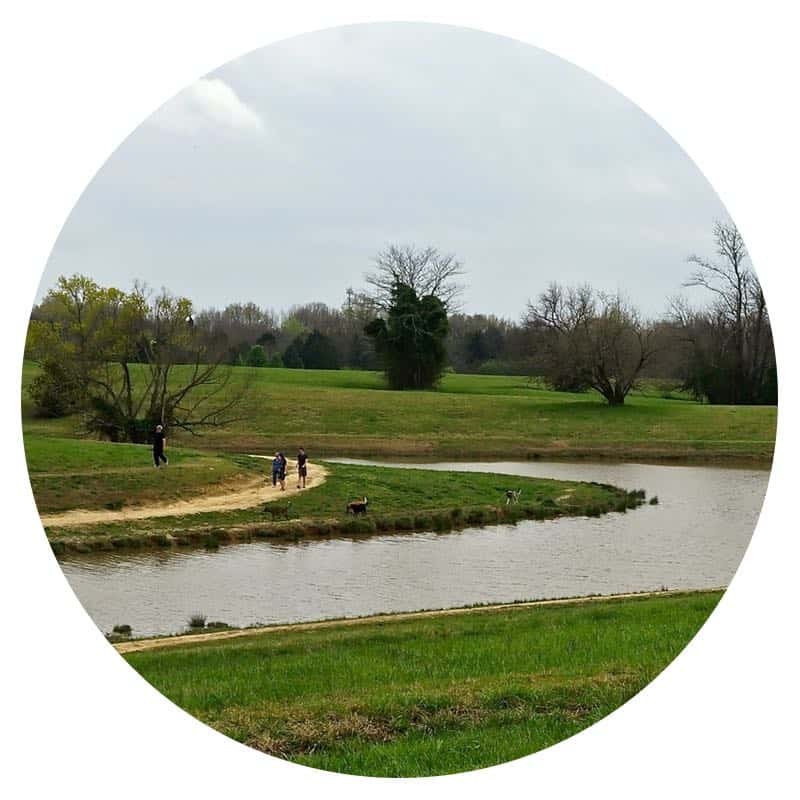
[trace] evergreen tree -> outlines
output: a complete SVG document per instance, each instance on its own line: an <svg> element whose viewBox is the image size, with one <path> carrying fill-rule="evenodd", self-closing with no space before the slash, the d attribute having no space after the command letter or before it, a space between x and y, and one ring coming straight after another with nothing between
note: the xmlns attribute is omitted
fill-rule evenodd
<svg viewBox="0 0 800 800"><path fill-rule="evenodd" d="M373 340L375 349L382 361L389 385L395 389L430 389L439 381L444 369L446 358L445 339L448 332L448 321L445 307L441 300L431 294L419 298L414 288L396 281L392 289L390 302L386 318L376 318L365 327L365 333Z"/></svg>

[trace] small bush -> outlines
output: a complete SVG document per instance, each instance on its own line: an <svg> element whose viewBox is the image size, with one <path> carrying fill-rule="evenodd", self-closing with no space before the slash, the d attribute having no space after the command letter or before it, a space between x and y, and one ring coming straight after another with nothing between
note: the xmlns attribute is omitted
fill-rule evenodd
<svg viewBox="0 0 800 800"><path fill-rule="evenodd" d="M218 550L220 543L218 538L215 533L210 533L204 538L203 545L207 550Z"/></svg>
<svg viewBox="0 0 800 800"><path fill-rule="evenodd" d="M151 544L154 544L160 547L169 547L171 543L170 538L166 534L160 533L154 533L149 536L149 540Z"/></svg>
<svg viewBox="0 0 800 800"><path fill-rule="evenodd" d="M441 513L443 514L436 514L432 515L432 520L434 531L442 531L449 530L452 525L451 517L447 514Z"/></svg>
<svg viewBox="0 0 800 800"><path fill-rule="evenodd" d="M433 521L431 516L426 514L421 514L414 517L414 528L417 530L431 530L433 527Z"/></svg>
<svg viewBox="0 0 800 800"><path fill-rule="evenodd" d="M379 516L373 518L375 526L378 531L388 531L392 529L392 519L384 516Z"/></svg>
<svg viewBox="0 0 800 800"><path fill-rule="evenodd" d="M479 508L470 510L467 515L466 520L469 525L481 525L487 520L487 514L485 510Z"/></svg>
<svg viewBox="0 0 800 800"><path fill-rule="evenodd" d="M226 623L222 621L212 621L205 624L206 629L227 629L232 627Z"/></svg>
<svg viewBox="0 0 800 800"><path fill-rule="evenodd" d="M652 505L658 505L659 501L658 496L654 496L650 499L649 504Z"/></svg>
<svg viewBox="0 0 800 800"><path fill-rule="evenodd" d="M396 517L394 521L394 525L395 529L404 531L408 531L413 530L414 524L413 520L409 517L405 516Z"/></svg>
<svg viewBox="0 0 800 800"><path fill-rule="evenodd" d="M110 510L120 510L124 505L124 499L116 499L106 502L103 507Z"/></svg>
<svg viewBox="0 0 800 800"><path fill-rule="evenodd" d="M462 507L456 507L450 510L450 514L451 518L455 521L460 521L464 514Z"/></svg>
<svg viewBox="0 0 800 800"><path fill-rule="evenodd" d="M188 626L193 629L200 629L205 628L206 624L206 619L205 615L200 614L196 614L191 616L188 622Z"/></svg>
<svg viewBox="0 0 800 800"><path fill-rule="evenodd" d="M130 635L132 631L132 627L127 624L122 624L120 625L115 625L113 628L113 633L123 635Z"/></svg>
<svg viewBox="0 0 800 800"><path fill-rule="evenodd" d="M52 551L55 555L60 555L66 553L66 544L62 541L51 541L50 544Z"/></svg>

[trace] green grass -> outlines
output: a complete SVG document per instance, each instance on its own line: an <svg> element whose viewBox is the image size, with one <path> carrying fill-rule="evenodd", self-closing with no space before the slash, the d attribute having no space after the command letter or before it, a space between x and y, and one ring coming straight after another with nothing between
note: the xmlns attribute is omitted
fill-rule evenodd
<svg viewBox="0 0 800 800"><path fill-rule="evenodd" d="M691 402L662 382L650 381L621 407L609 408L596 393L574 394L553 392L524 377L446 374L439 390L430 392L397 392L386 389L378 373L348 370L328 371L235 368L229 391L247 386L246 398L239 412L244 419L224 429L214 429L200 440L203 447L231 452L269 453L276 449L293 450L302 443L314 457L340 455L460 458L601 457L632 459L760 460L766 464L771 457L775 436L776 408L763 406L713 406ZM77 429L77 420L42 420L34 418L30 402L23 391L23 417L25 432L64 436ZM36 366L26 363L23 372L23 386L35 375Z"/></svg>
<svg viewBox="0 0 800 800"><path fill-rule="evenodd" d="M451 773L484 767L521 757L563 740L607 715L647 685L687 644L717 604L719 591L671 596L484 611L412 620L393 620L312 630L266 633L228 641L181 645L126 655L128 662L171 701L222 733L262 751L311 766L348 773L383 776L418 776Z"/></svg>
<svg viewBox="0 0 800 800"><path fill-rule="evenodd" d="M122 444L48 436L27 432L24 438L30 480L40 513L56 512L75 508L94 509L108 508L113 509L183 498L206 491L223 491L224 487L252 478L255 472L265 469L262 460L169 447L167 451L170 461L169 466L155 470L150 448L144 445Z"/></svg>
<svg viewBox="0 0 800 800"><path fill-rule="evenodd" d="M600 484L532 478L516 478L488 473L447 472L435 470L390 468L342 464L325 464L329 472L326 482L291 497L290 521L273 523L262 511L262 505L249 509L67 527L47 527L47 533L52 542L61 542L72 547L79 544L101 547L113 540L121 547L132 538L135 544L146 543L168 546L163 534L195 534L191 543L204 544L209 536L218 541L265 536L293 539L303 535L345 535L401 530L445 530L472 525L534 517L540 511L542 518L562 514L588 513L591 508L604 513L627 501L624 491ZM110 472L105 475L104 491L114 497L130 486L130 477L124 472ZM369 513L365 519L346 514L346 503L365 494L369 497ZM522 488L519 506L505 507L505 491L509 488ZM186 470L189 481L196 472L193 461L187 457L174 471ZM84 497L92 478L87 478L79 493L63 497L65 503ZM267 462L252 459L256 469L266 470ZM156 478L166 478L168 472L151 469ZM499 507L510 515L499 518L494 508ZM204 463L213 456L199 454L195 458ZM69 487L69 475L65 473L61 482ZM451 514L453 508L459 510L458 519ZM92 473L78 473L81 480ZM98 448L119 446L97 444ZM140 495L128 500L132 505Z"/></svg>

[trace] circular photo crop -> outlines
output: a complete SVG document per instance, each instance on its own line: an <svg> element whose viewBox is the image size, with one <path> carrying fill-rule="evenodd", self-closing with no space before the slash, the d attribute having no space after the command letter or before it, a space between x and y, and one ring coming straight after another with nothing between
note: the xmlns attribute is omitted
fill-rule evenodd
<svg viewBox="0 0 800 800"><path fill-rule="evenodd" d="M165 696L205 724L269 756L346 774L405 777L446 774L490 766L546 749L597 722L639 692L680 653L711 613L744 556L764 499L775 438L777 381L769 314L741 234L696 166L665 132L626 98L581 69L526 44L472 30L437 25L386 23L322 30L254 51L200 78L154 112L114 152L80 198L55 244L32 309L22 379L23 428L31 483L47 538L76 596L119 655Z"/></svg>

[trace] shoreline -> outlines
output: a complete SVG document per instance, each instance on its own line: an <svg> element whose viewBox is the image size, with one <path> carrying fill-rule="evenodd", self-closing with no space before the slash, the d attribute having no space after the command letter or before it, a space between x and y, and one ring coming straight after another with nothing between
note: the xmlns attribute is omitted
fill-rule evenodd
<svg viewBox="0 0 800 800"><path fill-rule="evenodd" d="M292 623L278 623L270 625L244 628L227 628L223 630L194 633L190 632L110 642L119 654L124 654L169 647L182 646L284 632L299 632L331 628L397 622L458 615L485 613L563 605L577 605L638 599L706 594L726 591L727 587L715 587L703 589L670 589L597 595L590 595L515 601L504 603L421 610L406 612L389 612L356 617L349 617Z"/></svg>

